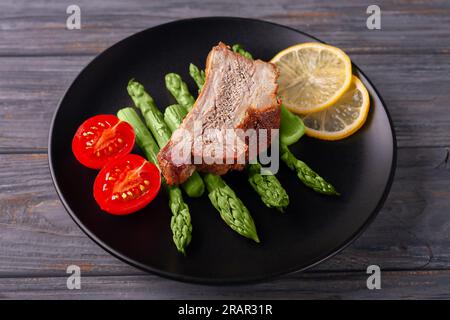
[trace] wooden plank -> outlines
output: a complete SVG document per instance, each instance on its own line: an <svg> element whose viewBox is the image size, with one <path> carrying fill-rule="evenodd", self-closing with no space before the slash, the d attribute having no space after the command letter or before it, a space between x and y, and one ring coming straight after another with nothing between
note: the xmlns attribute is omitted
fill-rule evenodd
<svg viewBox="0 0 450 320"><path fill-rule="evenodd" d="M384 1L379 3L382 10L382 31L370 31L365 27L367 2L353 1L302 1L288 0L266 1L222 0L181 2L177 0L144 2L139 0L123 1L117 0L77 1L82 10L83 29L78 32L65 30L66 4L56 0L46 1L2 0L0 7L0 58L0 127L0 270L0 298L91 298L165 298L169 299L196 298L252 299L257 298L351 298L449 298L449 225L447 214L450 205L449 168L445 162L450 130L448 107L450 100L448 55L450 51L450 3L444 0ZM51 116L63 92L83 66L94 56L117 41L145 28L176 19L212 15L246 16L263 19L298 28L346 50L374 82L387 102L395 123L400 147L397 176L388 200L380 215L360 239L337 256L307 273L286 276L262 284L234 287L208 287L177 283L155 276L148 276L114 258L99 248L80 231L67 215L58 200L50 181L46 156L47 134ZM367 291L365 268L370 264L379 264L384 271L381 291ZM65 270L68 264L81 265L83 277L81 291L67 291Z"/></svg>
<svg viewBox="0 0 450 320"><path fill-rule="evenodd" d="M77 264L85 271L91 273L137 273L136 269L120 262L95 245L76 225L65 211L56 194L51 181L46 154L0 155L2 165L0 171L0 260L0 277L15 274L21 275L34 274L56 274L63 274L69 264Z"/></svg>
<svg viewBox="0 0 450 320"><path fill-rule="evenodd" d="M392 115L400 146L446 146L450 140L450 114L447 107L450 103L450 93L447 88L450 81L450 66L446 55L385 55L353 54L352 58L374 82L385 101ZM0 77L0 152L20 152L37 150L43 152L47 147L48 130L52 115L65 90L83 67L90 61L91 57L39 57L17 58L0 58L0 73L4 76Z"/></svg>
<svg viewBox="0 0 450 320"><path fill-rule="evenodd" d="M67 31L65 25L67 17L66 10L68 4L57 0L47 1L41 0L31 2L27 1L5 0L0 3L0 55L56 55L79 54L97 54L109 46L135 32L163 23L179 19L203 16L241 16L262 19L290 26L309 33L340 47L351 53L358 52L450 53L450 5L448 1L384 1L379 4L382 11L381 30L368 30L366 26L366 8L373 3L362 1L305 1L287 0L269 1L225 0L204 2L200 0L193 0L182 2L176 0L162 1L140 1L102 0L98 1L80 0L76 2L81 8L82 16L82 29L78 31Z"/></svg>
<svg viewBox="0 0 450 320"><path fill-rule="evenodd" d="M47 148L48 133L52 116L64 92L71 82L84 66L90 61L90 57L65 58L61 57L47 57L45 58L0 58L0 72L3 76L0 80L0 152L10 151L15 152L28 151L31 149L44 152Z"/></svg>
<svg viewBox="0 0 450 320"><path fill-rule="evenodd" d="M64 276L66 267L71 264L80 265L84 274L92 275L143 274L139 271L128 266L107 254L84 235L72 221L58 200L51 182L45 154L14 154L0 156L0 225L0 277L49 276ZM381 213L361 238L343 252L327 262L316 267L313 271L361 271L371 264L378 264L385 270L450 269L450 255L448 251L450 240L448 213L450 209L450 170L444 164L440 165L446 154L444 148L405 148L399 150L398 169L395 181L388 199Z"/></svg>
<svg viewBox="0 0 450 320"><path fill-rule="evenodd" d="M193 299L287 299L449 299L450 271L423 271L395 272L381 271L381 290L368 290L366 284L368 275L364 272L354 273L310 273L296 274L259 284L232 286L206 286L181 283L153 276L128 276L86 277L82 274L80 290L68 290L66 286L66 277L40 278L10 278L0 279L0 299L168 299L172 300Z"/></svg>

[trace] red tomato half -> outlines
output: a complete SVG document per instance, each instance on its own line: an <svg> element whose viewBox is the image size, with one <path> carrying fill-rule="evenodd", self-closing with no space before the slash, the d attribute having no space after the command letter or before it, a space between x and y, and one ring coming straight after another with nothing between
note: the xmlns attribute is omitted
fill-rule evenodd
<svg viewBox="0 0 450 320"><path fill-rule="evenodd" d="M88 167L94 169L101 169L106 163L119 158L129 153L133 148L135 140L135 136L133 128L126 122L122 121L114 115L98 115L88 119L80 126L76 132L72 142L72 151L79 162Z"/></svg>
<svg viewBox="0 0 450 320"><path fill-rule="evenodd" d="M147 161L139 155L129 154L106 165L98 174L94 183L94 197L101 209L109 213L117 215L123 215L135 212L141 209L150 203L158 193L161 185L161 177L159 169L153 164Z"/></svg>

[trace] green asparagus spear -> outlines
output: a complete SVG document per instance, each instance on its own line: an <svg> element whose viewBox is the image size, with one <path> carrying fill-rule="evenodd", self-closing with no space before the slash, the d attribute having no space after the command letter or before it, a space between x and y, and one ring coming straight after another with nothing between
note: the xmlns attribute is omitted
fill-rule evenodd
<svg viewBox="0 0 450 320"><path fill-rule="evenodd" d="M176 99L178 104L183 106L189 111L191 110L195 100L189 91L187 85L183 82L178 74L170 73L165 76L165 80L166 86L169 91Z"/></svg>
<svg viewBox="0 0 450 320"><path fill-rule="evenodd" d="M147 159L152 163L158 165L157 159L157 155L159 151L158 145L151 134L142 122L139 116L133 108L130 107L119 110L117 114L118 118L129 123L133 128L135 133L135 137L136 143L144 153Z"/></svg>
<svg viewBox="0 0 450 320"><path fill-rule="evenodd" d="M204 180L208 190L208 195L213 205L220 214L225 223L238 233L257 242L259 242L255 225L251 216L248 210L242 202L233 191L220 176L219 176L208 173L203 175ZM177 127L182 123L184 115L188 112L183 105L179 105L181 112L174 112L170 109L166 109L164 116L165 119L169 119L173 126ZM170 92L178 92L170 87L172 82L166 80L166 86ZM176 75L183 84L180 76ZM179 100L178 96L175 96L176 100Z"/></svg>
<svg viewBox="0 0 450 320"><path fill-rule="evenodd" d="M169 140L172 133L168 125L165 123L163 114L161 112L157 107L153 99L145 90L142 84L139 83L133 79L131 79L128 84L128 92L135 104L141 111L147 126L153 134L161 149ZM204 192L205 187L203 181L198 173L194 173L182 186L189 197L200 197Z"/></svg>
<svg viewBox="0 0 450 320"><path fill-rule="evenodd" d="M204 84L205 80L205 74L204 70L200 70L198 67L191 63L189 67L189 72L191 77L192 77L200 91L202 88Z"/></svg>
<svg viewBox="0 0 450 320"><path fill-rule="evenodd" d="M289 196L275 175L261 175L261 165L257 163L255 164L251 164L247 166L248 180L253 188L260 196L262 201L267 207L274 208L282 213L289 203ZM196 66L191 63L189 69L191 77L193 77L200 91L201 88L199 84L203 80L204 84L204 76ZM195 77L200 78L200 80L195 80Z"/></svg>
<svg viewBox="0 0 450 320"><path fill-rule="evenodd" d="M247 58L253 60L253 58L251 54L247 51L239 44L236 44L232 46L232 50L237 53L238 53Z"/></svg>
<svg viewBox="0 0 450 320"><path fill-rule="evenodd" d="M183 107L179 106L181 105L174 104L167 107L166 108L164 114L164 120L167 125L168 125L172 132L176 130L181 123L184 118L187 114L187 110Z"/></svg>
<svg viewBox="0 0 450 320"><path fill-rule="evenodd" d="M280 135L280 152L281 158L291 170L296 170L299 178L305 185L320 193L328 195L340 195L331 184L326 181L309 167L306 163L296 158L289 150L287 146L296 142L300 139L304 132L304 125L301 119L292 113L286 108L282 107ZM232 50L250 59L253 59L250 53L245 50L241 45L235 44Z"/></svg>
<svg viewBox="0 0 450 320"><path fill-rule="evenodd" d="M139 83L133 79L128 82L127 90L134 103L140 110L148 127L153 134L154 137L161 149L167 142L171 136L171 132L164 122L163 115L156 105L153 99L145 90L142 84Z"/></svg>
<svg viewBox="0 0 450 320"><path fill-rule="evenodd" d="M280 182L275 175L269 173L263 176L261 173L262 166L258 163L254 164L249 164L247 167L248 176L248 180L251 185L256 192L260 195L261 199L266 206L270 208L274 208L282 212L289 204L289 198L285 190L282 186Z"/></svg>
<svg viewBox="0 0 450 320"><path fill-rule="evenodd" d="M188 206L183 199L181 191L178 187L169 187L163 182L169 194L169 206L172 212L171 224L171 228L173 236L173 240L177 248L181 253L186 254L186 248L189 244L191 240L192 228L191 219ZM136 136L136 144L142 149L148 160L158 166L156 158L159 148L156 142L136 112L133 108L125 108L118 111L117 115L120 119L129 123L134 129Z"/></svg>
<svg viewBox="0 0 450 320"><path fill-rule="evenodd" d="M302 161L298 159L292 154L287 146L280 144L280 150L281 158L291 170L295 170L300 180L307 186L311 188L316 192L328 195L340 195L331 184L327 182Z"/></svg>
<svg viewBox="0 0 450 320"><path fill-rule="evenodd" d="M186 248L191 241L192 235L192 230L191 217L188 205L184 201L182 195L181 189L176 186L168 186L169 194L169 206L173 214L171 218L171 222L170 224L173 236L173 240L177 248L181 253L186 254Z"/></svg>
<svg viewBox="0 0 450 320"><path fill-rule="evenodd" d="M242 202L236 195L232 189L227 185L221 177L213 174L205 174L204 179L209 193L208 196L214 206L219 212L223 220L234 230L241 235L251 239L258 243L260 243L253 220L248 210Z"/></svg>

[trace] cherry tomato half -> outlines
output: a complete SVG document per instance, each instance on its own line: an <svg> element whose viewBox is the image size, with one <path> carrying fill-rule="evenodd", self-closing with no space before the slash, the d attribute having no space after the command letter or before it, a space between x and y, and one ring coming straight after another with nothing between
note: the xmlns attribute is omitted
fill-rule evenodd
<svg viewBox="0 0 450 320"><path fill-rule="evenodd" d="M141 209L150 203L159 192L161 184L161 177L159 169L153 164L147 161L139 155L129 154L112 162L103 167L97 176L94 183L94 197L101 209L109 213L117 215L123 215L132 213Z"/></svg>
<svg viewBox="0 0 450 320"><path fill-rule="evenodd" d="M106 164L127 154L132 150L135 140L135 136L133 128L126 122L122 121L114 115L98 115L88 119L80 126L76 132L72 142L72 150L78 161L87 167L94 169L100 169Z"/></svg>

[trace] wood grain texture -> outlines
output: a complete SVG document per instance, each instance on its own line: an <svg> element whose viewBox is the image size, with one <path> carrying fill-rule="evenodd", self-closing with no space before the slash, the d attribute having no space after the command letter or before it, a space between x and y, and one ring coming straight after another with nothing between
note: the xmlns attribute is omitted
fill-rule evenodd
<svg viewBox="0 0 450 320"><path fill-rule="evenodd" d="M52 116L64 92L82 68L92 58L86 57L47 57L43 58L0 58L0 72L3 76L0 80L0 152L46 152L49 129Z"/></svg>
<svg viewBox="0 0 450 320"><path fill-rule="evenodd" d="M393 119L399 146L444 146L450 143L450 114L448 110L450 95L447 88L450 81L450 66L447 55L355 54L350 56L373 82L386 102ZM46 151L47 146L49 125L53 114L65 90L84 66L90 61L92 57L56 57L0 58L0 73L5 76L0 78L0 152Z"/></svg>
<svg viewBox="0 0 450 320"><path fill-rule="evenodd" d="M246 299L250 300L255 299L449 299L450 271L409 271L407 272L383 272L381 280L381 290L368 290L366 286L367 274L363 272L341 273L330 272L320 273L295 274L264 283L247 285L218 287L187 284L148 275L134 276L81 277L81 290L67 290L65 277L25 278L12 278L0 279L0 299L168 299L172 300L179 299Z"/></svg>
<svg viewBox="0 0 450 320"><path fill-rule="evenodd" d="M47 275L63 275L68 265L75 264L80 266L85 273L136 273L136 269L118 261L93 243L77 226L70 218L57 197L50 176L46 154L20 154L18 155L1 155L0 182L0 206L2 214L0 216L0 277L15 275L24 276L28 274Z"/></svg>
<svg viewBox="0 0 450 320"><path fill-rule="evenodd" d="M377 1L382 11L382 32L368 30L366 26L366 10L372 1L282 0L271 1L265 0L211 0L206 2L201 0L180 1L176 0L154 1L140 1L102 0L98 1L80 0L76 2L82 10L82 29L78 31L69 31L65 29L67 3L56 0L46 1L4 0L0 4L0 55L50 55L97 54L114 43L137 31L163 23L183 18L210 16L238 16L256 18L275 22L303 30L344 49L350 53L361 52L450 53L450 3L444 0L438 1Z"/></svg>
<svg viewBox="0 0 450 320"><path fill-rule="evenodd" d="M450 165L445 162L450 142L450 92L448 88L450 81L450 2L443 0L385 0L376 2L382 9L381 31L371 31L366 28L366 9L373 1L283 0L213 0L123 1L119 0L75 1L82 9L82 30L68 31L65 27L67 3L56 0L2 0L0 4L0 140L0 298L96 299L103 298L231 299L248 298L274 299L291 298L296 299L449 298L450 273L450 222L447 215L450 210ZM84 66L96 55L116 42L138 31L169 21L200 16L239 16L268 20L302 30L345 50L373 82L386 102L393 119L399 144L398 169L391 193L378 218L356 242L335 257L305 273L289 275L260 284L230 287L208 287L185 284L148 275L110 256L84 235L66 213L56 195L50 178L46 155L48 131L51 117L64 91ZM365 270L368 264L379 264L384 271L381 291L367 291ZM82 267L82 291L66 290L66 266L76 264Z"/></svg>
<svg viewBox="0 0 450 320"><path fill-rule="evenodd" d="M2 211L0 218L0 277L22 277L27 275L42 276L64 276L67 265L78 264L87 275L133 275L142 273L113 258L88 239L71 220L57 199L49 174L46 155L14 154L16 155L0 155L0 160L3 165L0 169L0 207ZM403 270L446 269L450 268L450 255L447 248L450 244L448 213L450 209L450 169L440 164L445 156L445 150L441 148L426 148L418 149L406 148L399 151L397 176L386 204L379 216L359 240L336 257L313 269L313 271L363 271L371 264L377 264L385 270Z"/></svg>

